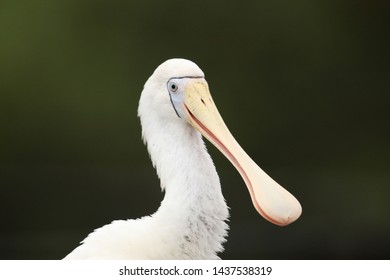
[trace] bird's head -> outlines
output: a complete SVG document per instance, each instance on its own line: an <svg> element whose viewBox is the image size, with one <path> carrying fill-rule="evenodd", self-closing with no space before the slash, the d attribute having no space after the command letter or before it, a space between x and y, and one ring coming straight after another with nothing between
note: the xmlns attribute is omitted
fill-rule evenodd
<svg viewBox="0 0 390 280"><path fill-rule="evenodd" d="M172 120L186 122L196 129L225 155L241 174L248 188L254 207L267 220L278 225L287 225L294 221L300 216L302 209L297 199L266 174L245 152L240 146L229 131L218 111L214 103L202 70L193 62L183 59L170 59L159 66L145 84L145 88L141 96L140 104L148 104L148 110L159 110L159 118L165 118L167 122ZM147 114L140 105L139 114Z"/></svg>

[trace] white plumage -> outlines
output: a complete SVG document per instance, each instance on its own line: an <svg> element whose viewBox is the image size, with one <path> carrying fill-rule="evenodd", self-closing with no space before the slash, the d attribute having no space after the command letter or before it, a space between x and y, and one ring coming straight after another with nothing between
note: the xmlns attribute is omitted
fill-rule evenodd
<svg viewBox="0 0 390 280"><path fill-rule="evenodd" d="M94 231L73 251L64 259L218 259L218 253L223 251L223 244L227 235L228 208L222 194L218 175L211 158L206 149L199 131L221 150L238 169L248 186L255 207L265 218L279 225L288 224L300 216L300 204L289 193L279 186L262 171L256 176L253 171L259 172L245 156L228 131L219 115L209 93L203 72L197 65L190 61L182 59L171 59L160 65L146 83L140 99L138 112L141 122L143 138L154 166L161 181L161 186L165 193L164 199L156 213L136 220L117 220ZM259 193L273 200L283 200L271 211L267 205L263 208L259 205L264 203L257 197ZM259 179L273 191L266 189L257 190L257 179ZM277 218L274 211L282 213ZM283 205L293 205L287 208Z"/></svg>

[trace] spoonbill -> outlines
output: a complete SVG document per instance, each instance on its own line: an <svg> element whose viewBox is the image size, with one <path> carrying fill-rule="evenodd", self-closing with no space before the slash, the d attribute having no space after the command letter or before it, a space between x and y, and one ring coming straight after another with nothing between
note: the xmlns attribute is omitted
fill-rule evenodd
<svg viewBox="0 0 390 280"><path fill-rule="evenodd" d="M212 160L207 151L201 135L205 137L227 157L242 176L249 191L253 205L260 215L272 223L282 226L290 224L300 216L302 209L297 199L265 173L245 152L232 136L220 115L213 101L203 72L194 62L184 59L170 59L159 65L146 83L140 97L138 112L142 128L142 137L161 182L161 188L166 192L159 208L154 214L137 219L117 220L90 233L65 259L219 259L218 253L223 251L223 244L226 240L228 227L226 223L229 216L228 208L221 191L219 178Z"/></svg>

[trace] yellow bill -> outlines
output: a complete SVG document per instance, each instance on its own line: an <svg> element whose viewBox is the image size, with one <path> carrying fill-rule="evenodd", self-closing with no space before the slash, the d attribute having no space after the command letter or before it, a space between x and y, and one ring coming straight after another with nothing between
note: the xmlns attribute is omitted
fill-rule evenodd
<svg viewBox="0 0 390 280"><path fill-rule="evenodd" d="M247 185L255 209L267 220L277 225L283 226L291 223L298 219L302 211L301 205L295 197L282 187L263 171L246 153L236 141L228 129L218 111L213 101L206 81L202 78L196 78L187 83L184 90L184 108L187 115L187 121L194 127L226 156L239 172Z"/></svg>

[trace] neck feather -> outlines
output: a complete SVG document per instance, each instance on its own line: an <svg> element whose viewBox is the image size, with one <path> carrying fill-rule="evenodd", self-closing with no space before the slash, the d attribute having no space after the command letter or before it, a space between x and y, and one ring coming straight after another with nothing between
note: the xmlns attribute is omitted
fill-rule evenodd
<svg viewBox="0 0 390 280"><path fill-rule="evenodd" d="M225 240L228 227L225 222L228 217L228 210L221 191L219 179L215 167L202 139L200 133L180 118L165 120L146 120L141 117L144 138L153 164L161 181L161 187L166 193L159 209L153 216L157 219L164 220L164 224L172 225L173 229L168 230L170 235L174 236L179 241L181 250L190 258L217 258L216 253L223 250L222 244ZM199 247L204 248L198 251Z"/></svg>

